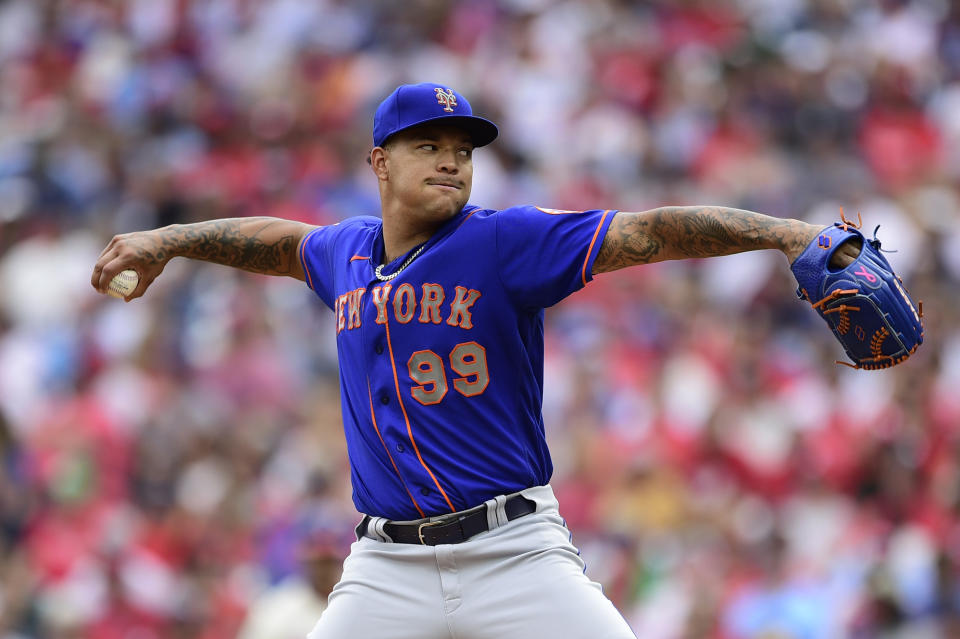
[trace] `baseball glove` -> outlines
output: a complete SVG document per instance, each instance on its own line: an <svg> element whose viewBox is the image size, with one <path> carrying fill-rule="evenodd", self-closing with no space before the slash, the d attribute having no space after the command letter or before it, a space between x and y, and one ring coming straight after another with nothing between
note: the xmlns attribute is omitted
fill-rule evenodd
<svg viewBox="0 0 960 639"><path fill-rule="evenodd" d="M841 210L841 220L821 232L790 266L799 286L797 293L801 299L806 299L827 323L853 363L837 362L858 369L876 370L891 367L907 359L923 341L922 301L916 308L899 278L881 252L875 229L873 239L866 240L859 230L862 224L859 214L857 225L846 219ZM841 244L858 239L863 244L858 257L845 268L835 269L830 267L830 259Z"/></svg>

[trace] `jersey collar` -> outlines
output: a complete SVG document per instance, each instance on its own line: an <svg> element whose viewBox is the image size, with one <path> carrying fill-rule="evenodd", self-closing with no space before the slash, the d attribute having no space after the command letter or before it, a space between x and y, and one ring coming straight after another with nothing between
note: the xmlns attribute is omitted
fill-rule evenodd
<svg viewBox="0 0 960 639"><path fill-rule="evenodd" d="M465 219L473 212L481 208L467 203L460 212L441 226L425 244L425 251L458 229ZM371 278L373 269L382 262L384 253L383 226L382 220L373 236L370 251L370 257ZM388 273L397 268L405 261L410 254L418 249L421 245L417 245L384 266L384 272Z"/></svg>

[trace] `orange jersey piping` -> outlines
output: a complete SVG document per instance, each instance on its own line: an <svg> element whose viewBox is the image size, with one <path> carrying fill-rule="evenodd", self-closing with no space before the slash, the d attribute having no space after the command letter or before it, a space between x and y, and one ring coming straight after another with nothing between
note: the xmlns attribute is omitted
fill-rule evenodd
<svg viewBox="0 0 960 639"><path fill-rule="evenodd" d="M587 282L587 274L586 272L590 256L600 231L609 212L609 210L605 210L598 225L588 248L588 250L582 269L582 277L583 285L586 286Z"/></svg>
<svg viewBox="0 0 960 639"><path fill-rule="evenodd" d="M457 230L472 216L477 209L473 209L460 224L459 226L458 224Z"/></svg>
<svg viewBox="0 0 960 639"><path fill-rule="evenodd" d="M368 390L368 397L370 405L371 418L376 432L389 458L394 469L401 481L408 495L422 518L427 517L413 497L390 452L377 426L372 399L372 395L368 378L367 382Z"/></svg>
<svg viewBox="0 0 960 639"><path fill-rule="evenodd" d="M434 474L424 461L414 438L410 422L403 401L396 368L389 327L389 319L387 318L385 325L387 341L397 396L405 421L409 437L419 460L424 469L428 472L434 483L444 498L452 513L456 511L445 491L444 491Z"/></svg>
<svg viewBox="0 0 960 639"><path fill-rule="evenodd" d="M298 249L298 257L300 260L303 271L308 285L311 289L315 290L309 270L306 265L304 258L304 249L308 236L319 229L315 229L305 235L301 240Z"/></svg>

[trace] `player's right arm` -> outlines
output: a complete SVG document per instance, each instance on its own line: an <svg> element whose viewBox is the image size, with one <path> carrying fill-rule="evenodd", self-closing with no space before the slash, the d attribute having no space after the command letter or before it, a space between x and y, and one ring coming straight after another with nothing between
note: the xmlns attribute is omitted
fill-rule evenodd
<svg viewBox="0 0 960 639"><path fill-rule="evenodd" d="M185 257L238 268L254 273L283 276L304 280L305 276L297 253L300 243L307 234L318 227L298 222L270 217L250 217L221 219L191 224L176 225L114 236L97 260L91 279L92 286L101 293L106 292L112 277L126 269L136 270L140 276L139 284L130 299L140 297L173 257Z"/></svg>

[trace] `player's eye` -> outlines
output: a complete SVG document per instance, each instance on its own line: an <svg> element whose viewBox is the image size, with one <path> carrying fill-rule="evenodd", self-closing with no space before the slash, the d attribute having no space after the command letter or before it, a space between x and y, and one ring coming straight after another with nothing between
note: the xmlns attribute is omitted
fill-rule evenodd
<svg viewBox="0 0 960 639"><path fill-rule="evenodd" d="M459 154L463 157L469 158L472 154L472 149L468 148L463 148L459 149Z"/></svg>
<svg viewBox="0 0 960 639"><path fill-rule="evenodd" d="M418 147L418 148L423 150L432 151L436 150L437 146L434 144L423 144Z"/></svg>

